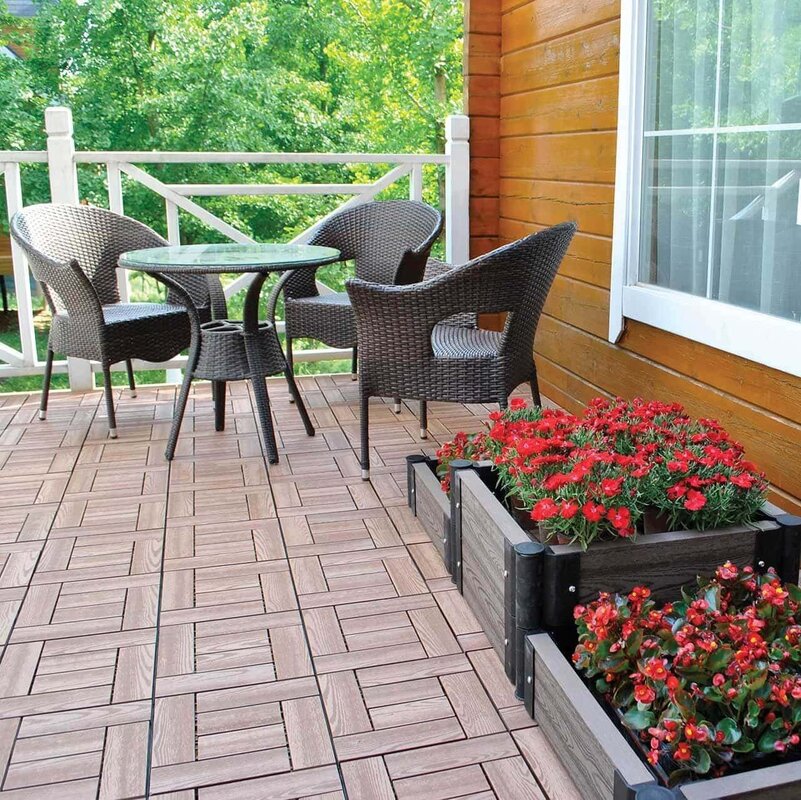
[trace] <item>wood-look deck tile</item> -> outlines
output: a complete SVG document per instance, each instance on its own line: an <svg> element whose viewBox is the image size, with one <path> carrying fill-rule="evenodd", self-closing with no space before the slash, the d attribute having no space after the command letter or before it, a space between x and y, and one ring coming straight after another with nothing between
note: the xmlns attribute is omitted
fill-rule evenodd
<svg viewBox="0 0 801 800"><path fill-rule="evenodd" d="M247 385L230 383L225 433L214 432L210 386L194 384L175 460L163 461L176 387L143 387L136 399L117 389L120 439L108 440L101 394L53 393L48 421L37 421L38 397L0 395L0 481L10 501L0 523L0 677L0 797L12 800L144 800L145 794L163 800L342 800L403 800L540 798L574 800L579 796L560 763L518 701L497 657L405 500L405 455L431 451L458 430L477 430L489 407L430 403L430 440L418 442L415 403L395 416L390 401L375 399L372 408L373 481L361 482L358 458L358 386L345 375L300 378L319 435L309 440L281 380L270 383L282 458L278 465L265 465Z"/></svg>

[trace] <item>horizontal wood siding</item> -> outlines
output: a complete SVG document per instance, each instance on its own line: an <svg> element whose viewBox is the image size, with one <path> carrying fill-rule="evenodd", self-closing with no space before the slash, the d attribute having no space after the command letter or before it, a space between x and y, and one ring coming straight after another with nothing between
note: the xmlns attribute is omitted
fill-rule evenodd
<svg viewBox="0 0 801 800"><path fill-rule="evenodd" d="M471 170L470 175L470 256L476 257L497 247L499 234L500 84L501 26L500 0L465 0L465 108L470 117Z"/></svg>
<svg viewBox="0 0 801 800"><path fill-rule="evenodd" d="M573 411L596 395L644 396L679 400L695 415L719 418L746 446L750 455L765 469L775 489L774 501L801 512L801 414L801 380L785 374L631 320L619 345L607 343L613 214L619 53L619 0L502 0L499 4L482 2L481 30L499 32L499 81L482 83L473 126L483 126L480 153L493 152L484 135L493 129L483 120L497 108L498 151L497 240L501 244L569 218L576 221L580 229L551 292L536 340L536 357L543 393ZM473 218L474 234L493 230L485 155L474 155L475 190L485 192ZM487 43L480 37L475 54L468 34L466 64L486 64ZM496 21L489 19L494 6L498 5ZM497 85L496 103L490 94Z"/></svg>

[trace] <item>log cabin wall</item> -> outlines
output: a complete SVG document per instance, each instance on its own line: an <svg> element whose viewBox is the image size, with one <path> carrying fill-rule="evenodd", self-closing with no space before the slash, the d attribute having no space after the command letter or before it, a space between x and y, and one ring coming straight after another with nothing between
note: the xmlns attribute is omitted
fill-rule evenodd
<svg viewBox="0 0 801 800"><path fill-rule="evenodd" d="M464 60L465 112L470 118L471 171L470 178L470 252L472 258L497 248L499 232L499 180L500 146L499 126L500 102L501 6L501 0L466 0L465 17L465 56Z"/></svg>
<svg viewBox="0 0 801 800"><path fill-rule="evenodd" d="M466 59L468 111L473 120L472 221L475 248L486 249L493 239L493 144L488 138L495 126L494 109L498 106L497 242L502 244L566 219L576 220L580 228L551 293L536 337L535 354L543 394L573 411L598 394L646 397L679 401L694 415L715 417L746 445L749 455L765 469L775 489L773 500L801 513L801 379L630 320L618 346L607 342L613 215L618 82L619 0L469 0ZM497 29L500 33L499 81L491 73ZM492 86L498 85L498 98L491 97Z"/></svg>

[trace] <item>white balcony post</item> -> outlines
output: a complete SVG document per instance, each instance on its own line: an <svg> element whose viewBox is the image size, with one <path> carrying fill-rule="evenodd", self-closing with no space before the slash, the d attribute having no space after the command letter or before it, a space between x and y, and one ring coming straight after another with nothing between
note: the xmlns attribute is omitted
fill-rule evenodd
<svg viewBox="0 0 801 800"><path fill-rule="evenodd" d="M66 107L48 107L45 112L45 127L47 135L47 146L49 177L52 203L79 204L79 194L73 134L72 110ZM94 379L90 363L81 359L68 358L68 368L70 387L74 391L82 391L94 388Z"/></svg>
<svg viewBox="0 0 801 800"><path fill-rule="evenodd" d="M446 169L446 258L449 263L462 264L469 260L469 187L470 165L469 140L469 118L464 115L451 115L446 120L446 154L449 159Z"/></svg>

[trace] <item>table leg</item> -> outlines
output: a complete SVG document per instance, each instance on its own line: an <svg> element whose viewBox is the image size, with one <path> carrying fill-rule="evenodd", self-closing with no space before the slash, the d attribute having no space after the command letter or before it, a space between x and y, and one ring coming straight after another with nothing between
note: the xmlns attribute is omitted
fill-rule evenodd
<svg viewBox="0 0 801 800"><path fill-rule="evenodd" d="M243 309L243 335L258 419L262 432L269 463L273 464L278 462L276 438L270 411L269 398L267 390L265 369L259 348L259 300L262 286L266 278L266 274L256 273L248 288Z"/></svg>
<svg viewBox="0 0 801 800"><path fill-rule="evenodd" d="M173 460L191 385L193 374L199 359L201 335L200 322L196 308L190 297L181 285L171 280L162 274L153 273L153 277L157 278L171 289L186 307L190 322L191 338L185 374L175 407L171 429L164 457L168 460Z"/></svg>
<svg viewBox="0 0 801 800"><path fill-rule="evenodd" d="M287 365L285 375L292 398L297 408L302 420L308 436L315 436L315 430L309 416L303 400L295 380L292 368Z"/></svg>
<svg viewBox="0 0 801 800"><path fill-rule="evenodd" d="M215 426L215 431L224 431L225 425L226 381L212 381L212 391L214 404Z"/></svg>

